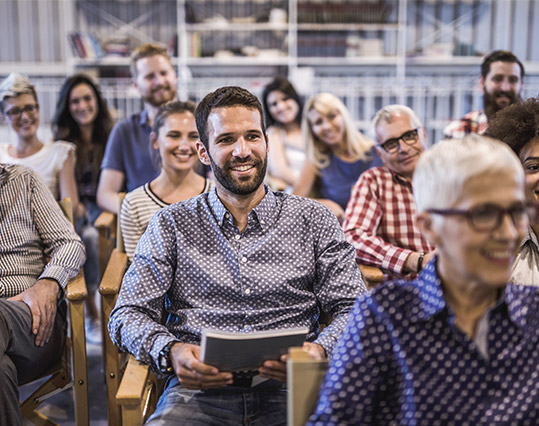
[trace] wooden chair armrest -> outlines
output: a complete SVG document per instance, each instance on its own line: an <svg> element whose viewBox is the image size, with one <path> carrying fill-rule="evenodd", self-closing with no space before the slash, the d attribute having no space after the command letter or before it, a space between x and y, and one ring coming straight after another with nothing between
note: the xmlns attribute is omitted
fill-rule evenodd
<svg viewBox="0 0 539 426"><path fill-rule="evenodd" d="M358 264L364 279L368 285L368 287L373 287L378 284L384 281L384 275L382 271L377 267L360 264Z"/></svg>
<svg viewBox="0 0 539 426"><path fill-rule="evenodd" d="M84 276L82 269L81 269L75 278L69 281L66 287L66 296L69 301L76 301L85 300L88 294L85 281Z"/></svg>
<svg viewBox="0 0 539 426"><path fill-rule="evenodd" d="M105 229L114 230L116 229L116 215L110 212L103 211L99 215L95 221L94 226L99 230Z"/></svg>
<svg viewBox="0 0 539 426"><path fill-rule="evenodd" d="M125 271L127 267L127 255L114 249L112 253L104 273L99 289L100 294L105 295L113 295L118 294Z"/></svg>
<svg viewBox="0 0 539 426"><path fill-rule="evenodd" d="M118 389L116 396L116 401L121 405L132 405L139 404L142 399L146 384L150 371L149 366L136 360L132 355L129 355L127 365Z"/></svg>

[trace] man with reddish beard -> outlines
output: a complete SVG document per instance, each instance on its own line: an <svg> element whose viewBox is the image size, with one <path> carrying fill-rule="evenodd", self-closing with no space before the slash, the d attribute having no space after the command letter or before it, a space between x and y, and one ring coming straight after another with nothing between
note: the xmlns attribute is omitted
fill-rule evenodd
<svg viewBox="0 0 539 426"><path fill-rule="evenodd" d="M419 272L432 256L434 247L422 236L415 223L415 206L412 190L412 176L419 158L426 147L426 133L416 114L409 107L402 105L389 105L378 111L373 120L377 152L383 163L383 167L373 167L362 174L352 189L350 201L347 206L343 228L347 239L355 248L358 262L380 268L391 276L400 277Z"/></svg>
<svg viewBox="0 0 539 426"><path fill-rule="evenodd" d="M157 409L147 424L156 426L176 423L214 425L286 425L286 358L265 361L258 369L240 377L203 363L199 358L202 327L244 333L255 331L308 327L309 331L303 348L316 359L329 356L346 322L349 311L356 297L365 290L352 248L346 241L336 218L329 209L314 200L273 191L263 184L267 163L268 143L261 104L253 94L239 87L224 87L207 95L197 107L195 115L200 139L197 143L198 156L203 164L210 165L216 179L215 190L162 209L154 216L136 249L132 264L125 276L116 306L110 317L109 332L114 343L157 370L170 375ZM321 310L330 315L334 320L321 333L318 321ZM166 324L159 323L166 308Z"/></svg>
<svg viewBox="0 0 539 426"><path fill-rule="evenodd" d="M152 160L150 142L150 134L154 119L160 106L177 98L177 76L167 51L164 47L154 44L143 44L133 51L130 60L130 68L133 78L133 84L140 94L144 103L144 110L118 123L113 129L108 140L101 168L101 173L97 193L97 201L100 207L117 214L118 204L118 193L123 190L130 191L154 179L160 172L157 162Z"/></svg>
<svg viewBox="0 0 539 426"><path fill-rule="evenodd" d="M479 85L483 92L483 101L484 109L470 112L460 119L452 122L444 128L444 136L447 138L461 138L468 134L473 133L483 134L487 129L489 121L493 119L495 114L500 110L519 101L525 73L523 65L519 60L512 52L503 50L497 50L492 52L484 58L481 67L481 75L479 81Z"/></svg>

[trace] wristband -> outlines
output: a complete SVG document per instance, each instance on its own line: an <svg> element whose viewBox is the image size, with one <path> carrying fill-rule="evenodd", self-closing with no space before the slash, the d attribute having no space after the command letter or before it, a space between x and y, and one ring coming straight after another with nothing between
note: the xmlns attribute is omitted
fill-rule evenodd
<svg viewBox="0 0 539 426"><path fill-rule="evenodd" d="M419 273L422 269L423 265L422 265L425 255L425 253L423 252L421 252L419 258L418 257L417 269L417 273Z"/></svg>
<svg viewBox="0 0 539 426"><path fill-rule="evenodd" d="M168 374L172 373L173 370L172 365L170 358L170 351L173 345L180 342L173 340L166 345L159 353L159 369L161 373Z"/></svg>

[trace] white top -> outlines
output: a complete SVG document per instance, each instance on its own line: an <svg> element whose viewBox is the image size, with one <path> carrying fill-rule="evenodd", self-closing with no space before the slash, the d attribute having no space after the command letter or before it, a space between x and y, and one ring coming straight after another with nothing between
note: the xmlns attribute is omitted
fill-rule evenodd
<svg viewBox="0 0 539 426"><path fill-rule="evenodd" d="M60 195L59 186L59 175L63 167L65 161L69 155L74 155L76 147L71 143L63 141L51 142L43 143L43 147L35 153L27 157L21 158L12 157L8 152L9 144L0 143L0 162L10 164L20 164L28 167L35 171L45 182L47 186L51 191L57 201Z"/></svg>
<svg viewBox="0 0 539 426"><path fill-rule="evenodd" d="M530 227L528 234L522 242L518 253L513 265L510 280L511 283L528 285L539 286L539 245L537 236Z"/></svg>
<svg viewBox="0 0 539 426"><path fill-rule="evenodd" d="M120 217L121 229L125 250L129 260L132 260L137 243L144 233L152 216L160 209L170 205L158 197L151 189L148 182L125 195L126 196L122 204ZM208 192L215 186L211 180L205 179L205 184L203 192Z"/></svg>

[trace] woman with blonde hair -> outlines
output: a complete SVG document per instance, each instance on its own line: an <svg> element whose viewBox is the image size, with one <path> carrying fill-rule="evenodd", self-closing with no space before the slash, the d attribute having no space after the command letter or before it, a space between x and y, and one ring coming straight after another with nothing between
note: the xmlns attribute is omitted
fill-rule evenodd
<svg viewBox="0 0 539 426"><path fill-rule="evenodd" d="M373 165L373 160L377 158L373 147L374 143L357 130L346 107L338 97L329 93L321 93L309 99L304 108L302 120L302 132L305 145L306 160L299 179L294 188L294 193L303 196L313 195L332 210L341 221L350 196L351 188L361 174Z"/></svg>

